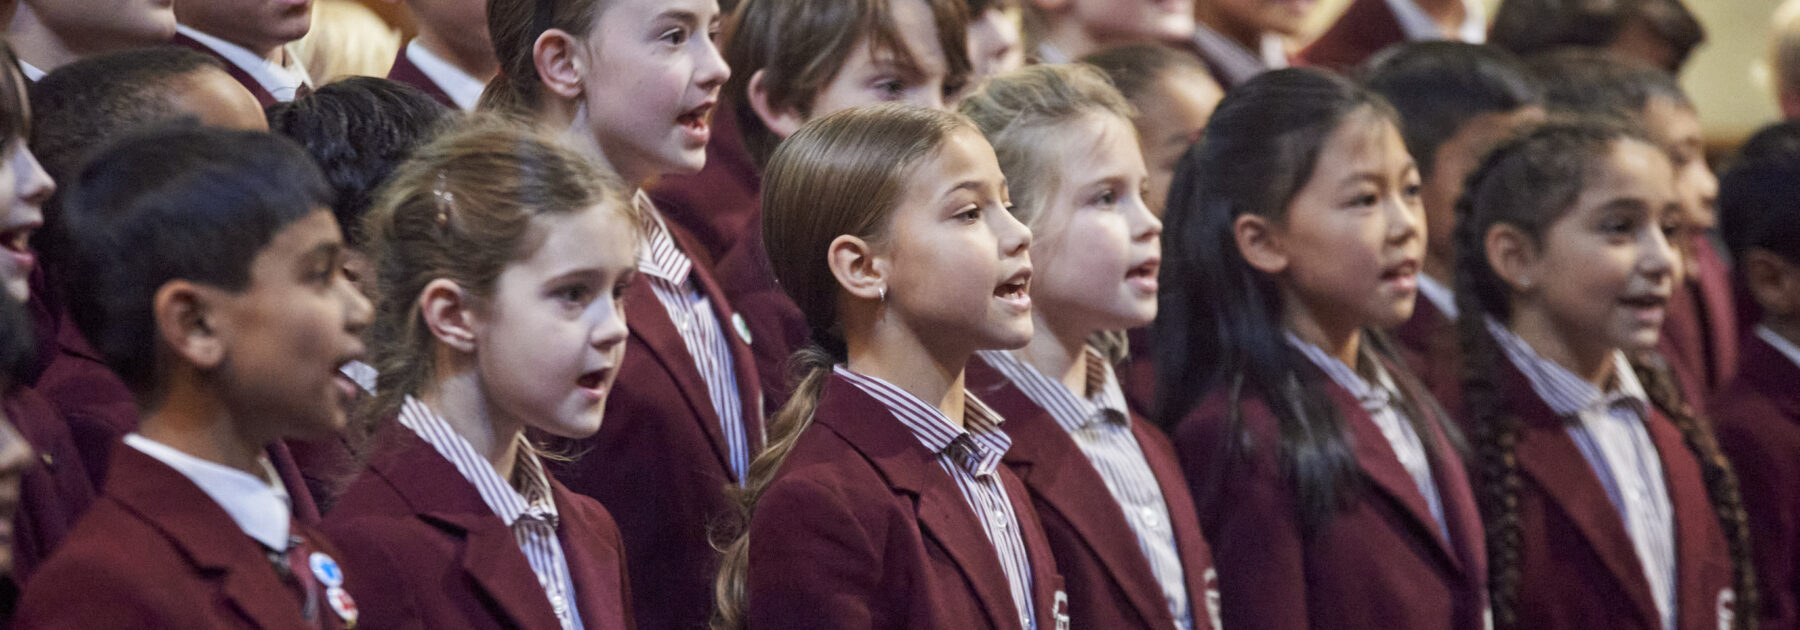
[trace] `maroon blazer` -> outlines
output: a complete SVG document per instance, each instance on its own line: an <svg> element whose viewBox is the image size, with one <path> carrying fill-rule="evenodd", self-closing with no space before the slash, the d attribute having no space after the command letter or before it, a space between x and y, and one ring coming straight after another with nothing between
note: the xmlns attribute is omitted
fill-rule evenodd
<svg viewBox="0 0 1800 630"><path fill-rule="evenodd" d="M1460 458L1441 430L1420 436L1432 453L1433 471L1450 537L1445 540L1417 487L1370 416L1348 391L1308 365L1340 410L1364 483L1358 502L1338 512L1312 537L1303 536L1295 509L1297 498L1279 454L1278 423L1266 400L1246 389L1239 408L1250 451L1243 464L1227 469L1220 454L1241 439L1233 424L1229 387L1214 390L1178 424L1173 435L1219 573L1224 627L1235 629L1430 629L1479 630L1484 628L1487 578L1485 543L1477 507ZM1425 395L1410 388L1404 394L1416 400Z"/></svg>
<svg viewBox="0 0 1800 630"><path fill-rule="evenodd" d="M684 630L705 627L714 605L713 587L719 556L708 538L713 525L738 513L726 489L739 481L731 470L723 434L706 386L674 324L644 277L629 287L625 306L630 329L624 363L606 405L605 420L596 436L578 443L578 459L558 467L557 476L573 491L598 499L617 521L633 571L633 609L640 627ZM757 373L748 347L734 330L732 306L711 277L705 259L696 255L693 240L676 224L667 225L677 244L695 260L691 273L709 299L730 345L751 457L761 451L763 434Z"/></svg>
<svg viewBox="0 0 1800 630"><path fill-rule="evenodd" d="M1017 608L996 552L957 486L935 458L883 404L835 374L825 384L812 426L807 428L760 499L750 523L747 583L748 623L750 628L1019 629ZM1067 629L1066 606L1046 536L1019 480L1003 466L998 471L1017 515L1032 570L1035 621L1042 630Z"/></svg>
<svg viewBox="0 0 1800 630"><path fill-rule="evenodd" d="M30 383L33 390L47 400L66 424L78 454L94 488L102 487L113 444L121 436L136 428L138 420L138 407L133 393L109 368L76 327L62 302L58 299L38 267L32 275L31 297L28 303L38 338L39 372Z"/></svg>
<svg viewBox="0 0 1800 630"><path fill-rule="evenodd" d="M1351 72L1365 60L1386 47L1406 41L1405 34L1398 20L1385 0L1354 0L1328 30L1301 51L1298 56L1302 64L1320 67L1340 72Z"/></svg>
<svg viewBox="0 0 1800 630"><path fill-rule="evenodd" d="M130 628L183 630L255 628L305 630L314 627L302 618L300 599L278 575L261 545L246 535L218 504L180 473L130 446L119 444L112 459L112 472L102 495L57 551L26 585L14 629ZM297 522L293 533L308 540L314 548L342 561L344 557L312 528ZM326 628L343 628L329 606L321 602L318 609Z"/></svg>
<svg viewBox="0 0 1800 630"><path fill-rule="evenodd" d="M1751 530L1762 610L1762 628L1800 628L1800 388L1800 367L1762 339L1746 336L1742 345L1741 362L1736 378L1714 397L1712 411L1718 441L1737 473Z"/></svg>
<svg viewBox="0 0 1800 630"><path fill-rule="evenodd" d="M1172 630L1177 627L1158 582L1122 510L1089 459L1061 425L1000 372L979 358L971 361L964 373L968 389L1006 420L1002 426L1014 442L1003 460L1029 491L1033 505L1043 523L1058 572L1063 576L1070 604L1071 628L1148 628ZM1131 428L1162 491L1187 582L1187 590L1194 630L1213 630L1209 602L1218 598L1212 559L1173 448L1162 433L1134 414Z"/></svg>
<svg viewBox="0 0 1800 630"><path fill-rule="evenodd" d="M406 55L407 45L402 45L396 57L386 78L398 82L414 86L425 92L430 97L452 110L460 110L460 108L440 86L413 63Z"/></svg>
<svg viewBox="0 0 1800 630"><path fill-rule="evenodd" d="M761 177L757 166L743 143L733 106L729 100L716 107L710 121L713 127L706 151L706 163L702 170L692 175L666 175L647 191L667 219L682 226L691 234L695 243L708 259L721 262L748 234L760 232Z"/></svg>
<svg viewBox="0 0 1800 630"><path fill-rule="evenodd" d="M1446 409L1455 409L1460 407L1460 386L1459 377L1462 353L1458 337L1457 324L1428 299L1421 296L1417 301L1412 316L1393 331L1394 340L1398 343L1407 366Z"/></svg>
<svg viewBox="0 0 1800 630"><path fill-rule="evenodd" d="M276 103L277 99L257 82L255 78L242 68L209 47L181 33L177 33L169 43L185 47L214 56L223 63L228 74L252 93L262 107L267 107Z"/></svg>
<svg viewBox="0 0 1800 630"><path fill-rule="evenodd" d="M1587 630L1655 630L1662 622L1624 524L1586 459L1568 434L1565 420L1549 408L1510 361L1501 360L1502 398L1523 423L1515 451L1523 484L1517 499L1522 532L1519 566L1521 576L1517 607L1520 628ZM1678 630L1712 630L1720 627L1721 593L1732 586L1732 567L1726 539L1711 506L1698 463L1673 423L1654 410L1646 426L1661 457L1673 507L1676 532Z"/></svg>
<svg viewBox="0 0 1800 630"><path fill-rule="evenodd" d="M1676 369L1678 378L1685 378L1683 386L1690 399L1695 391L1709 393L1729 383L1738 364L1737 347L1739 335L1730 271L1706 236L1692 239L1696 265L1683 283L1678 283L1665 320L1662 346L1664 354ZM1689 400L1697 410L1706 408L1702 398Z"/></svg>
<svg viewBox="0 0 1800 630"><path fill-rule="evenodd" d="M6 416L38 455L24 470L20 480L18 510L14 517L11 537L14 579L23 584L67 535L94 500L96 491L83 465L67 426L51 404L29 388L16 386L0 400Z"/></svg>
<svg viewBox="0 0 1800 630"><path fill-rule="evenodd" d="M381 444L365 472L348 489L322 528L345 553L346 589L357 596L367 628L432 630L502 628L560 630L561 624L513 534L451 462L412 432L395 422L379 436ZM633 627L627 574L620 533L607 511L593 499L572 493L551 477L552 497L559 514L558 536L574 586L576 606L585 627L591 630L627 630Z"/></svg>
<svg viewBox="0 0 1800 630"><path fill-rule="evenodd" d="M791 390L791 357L795 352L811 343L809 328L804 314L775 279L760 231L751 231L716 267L717 281L743 319L752 339L750 346L761 384L766 409L772 414L785 403Z"/></svg>

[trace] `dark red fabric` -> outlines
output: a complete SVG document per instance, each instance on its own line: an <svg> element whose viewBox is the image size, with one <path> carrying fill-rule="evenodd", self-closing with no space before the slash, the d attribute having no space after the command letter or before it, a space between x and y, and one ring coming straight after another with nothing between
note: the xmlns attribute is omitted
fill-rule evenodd
<svg viewBox="0 0 1800 630"><path fill-rule="evenodd" d="M433 80L421 70L406 56L406 45L402 45L387 75L387 79L417 87L438 102L453 110L461 109L448 94Z"/></svg>
<svg viewBox="0 0 1800 630"><path fill-rule="evenodd" d="M1298 54L1300 63L1346 73L1352 72L1369 57L1389 46L1406 41L1405 34L1398 20L1385 0L1354 0L1328 29Z"/></svg>
<svg viewBox="0 0 1800 630"><path fill-rule="evenodd" d="M20 386L8 391L0 402L7 418L35 451L35 457L24 470L20 480L18 510L14 518L11 542L14 561L13 578L24 583L65 538L95 499L96 491L83 465L67 426L49 403L31 389Z"/></svg>
<svg viewBox="0 0 1800 630"><path fill-rule="evenodd" d="M169 43L185 47L214 56L223 63L229 75L251 92L261 106L265 108L276 103L277 99L257 82L255 78L246 71L207 46L183 34L177 33Z"/></svg>
<svg viewBox="0 0 1800 630"><path fill-rule="evenodd" d="M1761 601L1762 628L1800 628L1800 386L1800 366L1763 340L1748 335L1743 339L1740 365L1735 379L1715 396L1711 408L1719 443L1737 473L1750 525Z"/></svg>
<svg viewBox="0 0 1800 630"><path fill-rule="evenodd" d="M451 463L411 431L394 422L377 438L381 444L366 470L344 494L322 528L346 553L347 589L359 598L367 628L439 630L502 628L560 630L561 624L512 532ZM606 509L593 499L575 494L552 478L552 497L559 514L558 537L575 587L574 605L589 630L628 630L633 627L630 589L620 532Z"/></svg>
<svg viewBox="0 0 1800 630"><path fill-rule="evenodd" d="M1398 343L1406 365L1447 410L1460 408L1460 377L1461 351L1456 322L1448 317L1429 300L1421 296L1416 302L1413 315L1394 331L1394 340Z"/></svg>
<svg viewBox="0 0 1800 630"><path fill-rule="evenodd" d="M760 231L761 178L755 161L744 146L732 105L728 101L720 104L711 117L712 129L706 151L706 165L694 175L668 175L661 178L647 191L668 220L680 225L692 236L695 244L710 260L720 261L748 235Z"/></svg>
<svg viewBox="0 0 1800 630"><path fill-rule="evenodd" d="M1014 442L1003 460L1029 491L1069 597L1072 628L1177 628L1162 590L1123 511L1097 470L1061 425L1000 372L979 358L972 360L965 371L966 388L1006 420L1002 426ZM1162 433L1134 414L1130 427L1163 494L1186 581L1194 630L1214 630L1209 613L1209 588L1216 598L1216 580L1210 551L1201 532L1195 509L1172 446Z"/></svg>
<svg viewBox="0 0 1800 630"><path fill-rule="evenodd" d="M1150 325L1127 331L1129 353L1127 357L1116 366L1116 373L1130 409L1133 413L1143 417L1153 417L1156 372L1154 360L1153 331Z"/></svg>
<svg viewBox="0 0 1800 630"><path fill-rule="evenodd" d="M1706 236L1697 236L1692 241L1696 266L1687 273L1686 282L1678 283L1668 309L1659 348L1674 369L1692 406L1697 409L1705 408L1708 395L1731 380L1737 366L1737 348L1739 329L1729 269Z"/></svg>

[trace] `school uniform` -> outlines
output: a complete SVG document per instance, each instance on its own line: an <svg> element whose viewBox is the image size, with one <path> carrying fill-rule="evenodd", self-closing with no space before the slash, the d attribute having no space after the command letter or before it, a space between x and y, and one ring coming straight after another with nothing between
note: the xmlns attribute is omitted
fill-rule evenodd
<svg viewBox="0 0 1800 630"><path fill-rule="evenodd" d="M1678 283L1667 310L1659 347L1674 369L1691 406L1696 409L1705 409L1708 394L1730 382L1738 363L1737 350L1739 331L1729 268L1707 237L1697 236L1691 240L1695 264L1684 282Z"/></svg>
<svg viewBox="0 0 1800 630"><path fill-rule="evenodd" d="M1002 426L1012 442L1002 461L1025 485L1042 522L1069 598L1072 628L1218 629L1216 573L1176 456L1166 437L1126 407L1124 394L1103 355L1091 348L1086 351L1087 391L1079 395L1006 351L982 351L966 368L967 388L1007 420Z"/></svg>
<svg viewBox="0 0 1800 630"><path fill-rule="evenodd" d="M965 428L959 428L934 407L890 383L838 367L827 377L814 418L760 498L750 522L747 578L748 624L751 628L851 628L1068 629L1068 604L1046 538L1022 484L1000 462L1011 443L994 414L972 395L965 398Z"/></svg>
<svg viewBox="0 0 1800 630"><path fill-rule="evenodd" d="M1173 436L1218 571L1224 627L1235 629L1433 629L1480 630L1485 627L1487 575L1485 544L1477 508L1461 460L1437 422L1424 422L1424 434L1414 431L1392 399L1397 396L1414 400L1414 408L1430 413L1424 394L1390 376L1368 384L1355 371L1315 348L1290 340L1307 382L1323 389L1338 411L1360 475L1360 494L1308 537L1300 528L1296 495L1283 458L1277 420L1265 395L1245 387L1234 410L1232 386L1214 390L1176 426ZM1226 466L1228 449L1249 448L1237 466ZM1396 367L1379 360L1380 371L1391 373Z"/></svg>
<svg viewBox="0 0 1800 630"><path fill-rule="evenodd" d="M1398 344L1407 365L1445 409L1455 409L1460 407L1460 376L1461 352L1456 319L1458 312L1453 293L1449 287L1428 276L1421 275L1417 277L1420 290L1412 316L1393 331L1393 338Z"/></svg>
<svg viewBox="0 0 1800 630"><path fill-rule="evenodd" d="M1713 399L1711 415L1719 444L1737 473L1750 528L1762 607L1760 614L1763 628L1800 628L1800 532L1800 431L1800 372L1800 349L1766 328L1758 327L1753 335L1744 339L1737 377Z"/></svg>
<svg viewBox="0 0 1800 630"><path fill-rule="evenodd" d="M343 573L336 566L337 551L316 530L292 520L281 487L270 474L257 476L198 459L134 434L118 445L105 491L55 554L27 584L13 628L272 629L337 629L354 625L356 603L341 587Z"/></svg>
<svg viewBox="0 0 1800 630"><path fill-rule="evenodd" d="M636 199L652 218L639 249L639 278L627 290L625 311L631 324L624 361L606 405L606 419L596 435L573 446L582 456L556 469L556 476L571 489L605 504L620 528L633 575L633 610L640 628L700 628L712 614L718 557L709 536L712 527L738 513L726 487L741 485L752 457L761 450L763 439L758 381L754 363L731 308L701 259L691 258L695 244L679 227L661 220L645 195Z"/></svg>
<svg viewBox="0 0 1800 630"><path fill-rule="evenodd" d="M1134 414L1144 417L1152 417L1155 400L1155 387L1156 373L1152 326L1145 326L1126 331L1129 353L1117 366L1116 377L1120 382L1129 410Z"/></svg>
<svg viewBox="0 0 1800 630"><path fill-rule="evenodd" d="M1198 23L1189 50L1197 55L1218 84L1227 91L1266 71L1288 67L1291 61L1286 51L1284 39L1276 33L1264 33L1258 43L1258 50L1253 50L1215 30L1205 23Z"/></svg>
<svg viewBox="0 0 1800 630"><path fill-rule="evenodd" d="M33 450L33 458L24 469L19 480L19 502L10 538L13 561L12 579L24 583L64 539L93 502L97 492L82 464L67 426L50 402L28 387L15 386L0 399L6 418Z"/></svg>
<svg viewBox="0 0 1800 630"><path fill-rule="evenodd" d="M312 81L306 69L292 49L284 46L285 64L272 63L241 46L191 28L186 25L177 24L177 33L169 43L212 55L225 63L227 73L250 91L264 108L279 102L290 102L303 90L311 90Z"/></svg>
<svg viewBox="0 0 1800 630"><path fill-rule="evenodd" d="M605 508L590 498L575 494L550 477L524 437L520 441L515 484L499 474L481 454L424 403L408 397L397 418L380 434L381 443L368 468L345 494L322 528L346 553L347 587L359 597L366 625L373 628L603 630L632 628L629 588L620 533Z"/></svg>
<svg viewBox="0 0 1800 630"><path fill-rule="evenodd" d="M486 80L472 76L428 50L416 39L401 48L386 78L419 88L432 98L447 107L464 111L473 111L486 85Z"/></svg>
<svg viewBox="0 0 1800 630"><path fill-rule="evenodd" d="M1336 21L1297 56L1303 64L1343 72L1352 72L1371 56L1390 46L1407 42L1442 40L1447 38L1438 23L1413 0L1353 0ZM1477 0L1463 0L1465 16L1455 35L1455 40L1477 44L1484 43L1487 29L1485 7Z"/></svg>
<svg viewBox="0 0 1800 630"><path fill-rule="evenodd" d="M38 359L34 377L27 385L48 401L67 426L83 469L89 474L91 488L103 487L108 458L117 439L136 428L139 414L134 394L107 366L104 360L79 331L63 303L55 297L40 265L31 275L31 296L27 304L37 338Z"/></svg>
<svg viewBox="0 0 1800 630"><path fill-rule="evenodd" d="M1507 357L1498 366L1501 400L1522 425L1514 448L1521 484L1517 499L1521 538L1517 566L1520 576L1516 609L1519 628L1710 630L1723 627L1735 605L1729 550L1696 461L1676 426L1650 404L1623 354L1614 354L1616 384L1603 392L1557 364L1539 356L1522 340L1491 319L1487 325Z"/></svg>

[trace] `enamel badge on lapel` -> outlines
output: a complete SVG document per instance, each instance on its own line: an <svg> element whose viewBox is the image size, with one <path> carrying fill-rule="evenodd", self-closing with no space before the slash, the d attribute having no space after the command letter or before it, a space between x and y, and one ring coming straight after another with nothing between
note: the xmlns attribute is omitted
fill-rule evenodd
<svg viewBox="0 0 1800 630"><path fill-rule="evenodd" d="M344 578L341 568L331 557L321 552L313 552L308 558L308 563L315 577L326 587L326 601L343 622L346 629L355 628L359 610L354 601L342 587Z"/></svg>
<svg viewBox="0 0 1800 630"><path fill-rule="evenodd" d="M735 330L742 341L747 345L751 345L753 341L751 333L742 315L738 313L734 313L731 318L732 323Z"/></svg>

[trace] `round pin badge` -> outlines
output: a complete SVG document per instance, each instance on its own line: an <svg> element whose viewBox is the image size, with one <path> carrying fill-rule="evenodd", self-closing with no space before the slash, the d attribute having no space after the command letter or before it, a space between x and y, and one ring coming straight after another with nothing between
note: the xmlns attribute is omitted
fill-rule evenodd
<svg viewBox="0 0 1800 630"><path fill-rule="evenodd" d="M326 599L330 606L343 622L346 630L353 629L356 625L358 614L358 608L354 601L347 592L340 587L327 588Z"/></svg>
<svg viewBox="0 0 1800 630"><path fill-rule="evenodd" d="M307 559L312 572L319 582L328 587L341 587L343 583L343 574L338 564L329 556L321 552L312 552Z"/></svg>
<svg viewBox="0 0 1800 630"><path fill-rule="evenodd" d="M732 316L732 323L740 339L747 345L751 345L753 342L752 335L744 319L741 314L735 313Z"/></svg>

